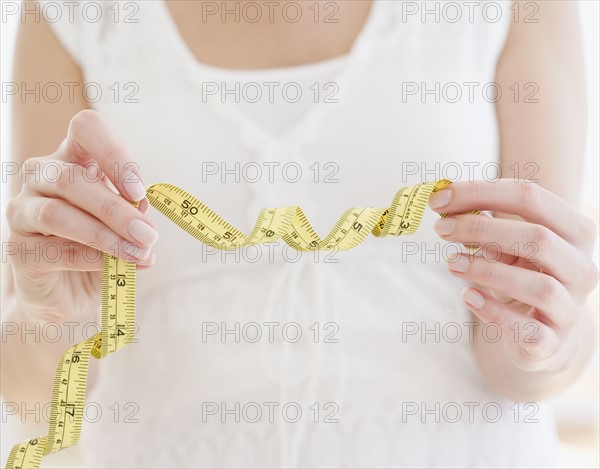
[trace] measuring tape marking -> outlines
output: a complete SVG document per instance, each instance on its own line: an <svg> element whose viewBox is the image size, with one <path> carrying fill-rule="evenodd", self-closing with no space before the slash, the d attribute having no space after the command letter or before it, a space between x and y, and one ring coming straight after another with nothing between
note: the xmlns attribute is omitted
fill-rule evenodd
<svg viewBox="0 0 600 469"><path fill-rule="evenodd" d="M402 188L396 194L389 208L352 208L345 211L324 240L318 236L300 207L288 206L261 210L251 233L247 236L227 222L207 206L177 186L161 183L150 186L146 194L151 205L185 231L203 243L224 250L233 250L241 247L280 240L300 251L351 249L362 243L370 233L377 237L397 236L415 233L418 228L430 195L452 183L448 180L442 180ZM48 434L14 445L7 460L6 469L39 468L43 456L76 444L80 438L90 356L101 359L134 341L135 319L136 265L111 255L104 253L102 275L102 329L98 334L68 348L62 355L57 366L52 390L51 411ZM471 252L478 250L467 246Z"/></svg>

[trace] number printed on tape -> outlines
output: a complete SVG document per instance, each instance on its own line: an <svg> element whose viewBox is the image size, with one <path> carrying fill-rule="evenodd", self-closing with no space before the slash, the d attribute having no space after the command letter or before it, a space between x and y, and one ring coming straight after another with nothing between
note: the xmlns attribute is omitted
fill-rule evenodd
<svg viewBox="0 0 600 469"><path fill-rule="evenodd" d="M451 184L449 180L443 179L436 182L425 183L403 188L398 191L388 208L353 208L346 210L326 237L321 239L313 229L300 207L292 206L264 209L259 214L254 227L249 235L242 233L201 202L177 186L164 183L154 184L147 189L147 196L151 205L181 228L203 243L224 250L233 250L249 245L282 240L298 251L332 250L348 250L356 247L370 234L379 237L407 235L416 232L431 194ZM135 320L136 269L134 264L104 253L102 277L102 330L97 335L70 347L60 358L56 371L52 393L49 434L13 445L5 468L10 469L39 468L43 456L76 444L81 433L88 369L90 356L100 359L128 345L134 340Z"/></svg>

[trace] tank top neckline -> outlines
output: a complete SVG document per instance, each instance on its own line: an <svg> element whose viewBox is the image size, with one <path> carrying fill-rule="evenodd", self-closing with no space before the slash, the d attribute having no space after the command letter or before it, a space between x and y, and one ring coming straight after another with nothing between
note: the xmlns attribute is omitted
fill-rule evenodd
<svg viewBox="0 0 600 469"><path fill-rule="evenodd" d="M167 39L182 57L202 74L219 75L225 78L234 78L247 79L259 77L262 75L271 77L288 75L293 76L304 73L316 73L323 69L327 69L344 61L351 59L361 44L366 42L375 26L381 9L379 0L373 0L366 19L357 35L352 42L349 52L323 60L296 65L277 67L268 67L252 69L230 68L207 64L198 59L192 51L180 30L166 3L166 0L159 0L154 3L158 6L159 17L163 22Z"/></svg>
<svg viewBox="0 0 600 469"><path fill-rule="evenodd" d="M164 39L169 48L178 59L193 83L199 88L207 79L248 81L267 80L288 80L313 74L337 69L329 81L335 82L339 88L339 103L348 91L349 83L356 70L360 69L363 60L373 48L377 34L385 24L384 2L374 0L360 32L354 40L349 52L343 55L320 61L292 66L252 69L233 69L209 65L198 60L189 47L182 35L164 0L153 2L156 6L157 20L164 32ZM297 122L281 133L276 135L270 133L232 103L217 103L214 100L202 105L209 105L221 116L233 124L238 130L245 145L253 150L259 160L267 154L269 150L282 145L296 147L306 144L313 140L318 132L320 122L337 106L323 102L313 103L300 118Z"/></svg>

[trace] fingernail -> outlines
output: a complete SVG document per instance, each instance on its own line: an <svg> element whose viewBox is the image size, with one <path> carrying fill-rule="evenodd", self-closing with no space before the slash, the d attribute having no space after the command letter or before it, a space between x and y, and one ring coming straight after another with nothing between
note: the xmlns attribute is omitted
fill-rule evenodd
<svg viewBox="0 0 600 469"><path fill-rule="evenodd" d="M140 244L144 246L152 246L157 240L159 236L157 232L151 227L140 219L135 219L128 225L128 231L129 235L133 238Z"/></svg>
<svg viewBox="0 0 600 469"><path fill-rule="evenodd" d="M476 291L472 289L466 289L463 293L462 297L464 301L475 309L481 309L485 303L485 298Z"/></svg>
<svg viewBox="0 0 600 469"><path fill-rule="evenodd" d="M123 251L128 254L138 259L142 260L148 258L152 251L150 248L142 248L132 243L125 242L123 246Z"/></svg>
<svg viewBox="0 0 600 469"><path fill-rule="evenodd" d="M446 236L451 235L454 231L457 223L457 219L453 217L446 218L442 218L435 221L434 225L434 229L439 235Z"/></svg>
<svg viewBox="0 0 600 469"><path fill-rule="evenodd" d="M156 256L155 252L152 251L149 257L146 259L141 260L137 265L144 266L150 266L154 265L156 257Z"/></svg>
<svg viewBox="0 0 600 469"><path fill-rule="evenodd" d="M148 212L149 204L148 200L145 196L145 198L141 200L138 206L138 208L141 212L141 213L145 214Z"/></svg>
<svg viewBox="0 0 600 469"><path fill-rule="evenodd" d="M139 178L135 173L131 171L127 171L123 177L123 185L127 194L132 201L139 201L143 199L146 194L146 190L144 186L141 182Z"/></svg>
<svg viewBox="0 0 600 469"><path fill-rule="evenodd" d="M449 269L453 271L463 273L468 269L469 265L469 258L466 256L458 254L452 254L449 258L447 264Z"/></svg>
<svg viewBox="0 0 600 469"><path fill-rule="evenodd" d="M445 206L450 202L452 194L451 191L446 189L447 190L442 190L432 194L429 199L429 206L433 209L437 209L441 208Z"/></svg>

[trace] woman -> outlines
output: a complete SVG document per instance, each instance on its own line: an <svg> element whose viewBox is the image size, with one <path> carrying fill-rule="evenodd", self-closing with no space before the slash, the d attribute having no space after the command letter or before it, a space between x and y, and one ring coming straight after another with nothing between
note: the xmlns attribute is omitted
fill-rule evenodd
<svg viewBox="0 0 600 469"><path fill-rule="evenodd" d="M60 341L31 341L9 336L2 357L2 394L5 402L47 403L56 361L67 346L86 335L85 325L98 319L100 258L89 254L90 245L138 263L137 344L92 367L89 398L106 417L85 422L81 442L87 467L271 467L275 466L550 467L555 438L550 410L535 401L557 394L578 376L594 343L583 304L599 278L591 260L596 228L574 208L582 168L585 120L585 100L577 7L568 2L521 3L353 2L150 2L96 5L84 1L40 22L27 18L19 30L15 83L55 83L74 92L59 99L14 100L14 159L24 165L7 208L11 240L20 249L11 257L13 274L9 320L18 324L75 323L76 334L63 334ZM419 232L411 238L369 239L354 251L298 258L279 246L228 256L205 248L147 206L143 188L161 180L184 188L247 233L261 207L301 204L319 234L327 231L343 210L351 206L386 206L400 186L445 177L462 180L429 199L432 210L453 215L437 222L429 211ZM18 253L52 243L65 247L58 261L34 260ZM446 242L483 244L484 256L447 256ZM60 177L42 176L58 163ZM467 214L475 210L493 211L495 217ZM141 201L137 211L127 201Z"/></svg>

